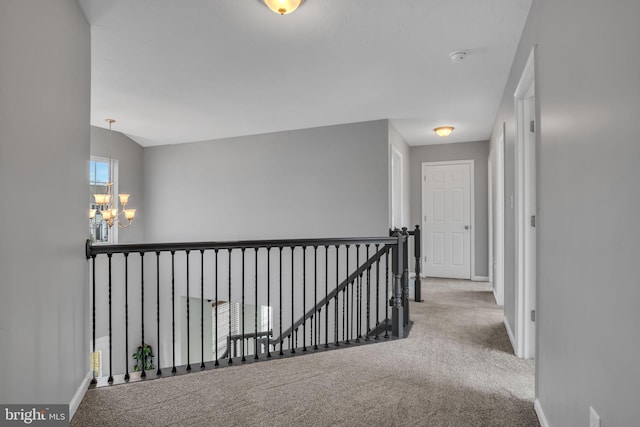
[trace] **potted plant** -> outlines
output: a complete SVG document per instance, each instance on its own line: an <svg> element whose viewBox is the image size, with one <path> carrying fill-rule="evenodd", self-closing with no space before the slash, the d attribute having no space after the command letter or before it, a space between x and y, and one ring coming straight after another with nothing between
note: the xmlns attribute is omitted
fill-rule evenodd
<svg viewBox="0 0 640 427"><path fill-rule="evenodd" d="M143 346L139 346L133 356L136 361L136 363L134 367L134 371L142 371L144 366L144 371L154 369L153 360L154 355L153 354L151 346L143 342Z"/></svg>

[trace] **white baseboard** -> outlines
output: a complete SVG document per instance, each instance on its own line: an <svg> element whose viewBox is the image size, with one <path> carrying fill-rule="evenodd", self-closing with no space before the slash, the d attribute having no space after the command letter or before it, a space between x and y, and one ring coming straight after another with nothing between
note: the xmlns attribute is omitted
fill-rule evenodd
<svg viewBox="0 0 640 427"><path fill-rule="evenodd" d="M508 336L511 343L514 354L517 354L516 349L516 342L515 337L507 320L506 317L503 317L503 322L507 331Z"/></svg>
<svg viewBox="0 0 640 427"><path fill-rule="evenodd" d="M90 370L81 384L77 390L69 404L69 419L72 419L80 404L85 394L88 389L89 384L92 378L93 372Z"/></svg>
<svg viewBox="0 0 640 427"><path fill-rule="evenodd" d="M534 408L537 416L541 425L541 427L550 427L550 426L547 420L541 405L539 399L536 398L534 404Z"/></svg>
<svg viewBox="0 0 640 427"><path fill-rule="evenodd" d="M497 290L494 288L496 287L492 287L492 289L493 295L497 305L501 307L504 307L504 300L501 304L498 300Z"/></svg>
<svg viewBox="0 0 640 427"><path fill-rule="evenodd" d="M487 282L489 281L489 277L487 276L472 276L471 279L471 281L482 282Z"/></svg>

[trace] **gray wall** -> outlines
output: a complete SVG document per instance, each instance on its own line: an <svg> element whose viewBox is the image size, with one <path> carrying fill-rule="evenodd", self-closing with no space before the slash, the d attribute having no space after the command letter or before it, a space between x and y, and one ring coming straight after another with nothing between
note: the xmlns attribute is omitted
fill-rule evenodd
<svg viewBox="0 0 640 427"><path fill-rule="evenodd" d="M111 158L118 161L118 188L120 193L130 193L128 208L136 208L136 216L131 227L118 230L118 243L144 242L144 217L145 219L143 192L143 148L137 143L121 133L114 130L111 136L111 145L109 141L109 130L91 126L91 155L106 158ZM117 122L113 124L113 128L117 128Z"/></svg>
<svg viewBox="0 0 640 427"><path fill-rule="evenodd" d="M636 426L640 415L640 370L637 356L640 352L640 320L637 263L640 258L640 226L637 219L640 202L636 186L640 179L640 145L637 138L640 133L640 50L636 47L640 36L640 1L603 2L592 0L534 1L503 97L492 138L494 144L501 124L506 121L506 254L514 253L514 212L508 207L508 198L514 191L514 147L515 135L513 95L528 56L533 46L537 43L536 84L539 129L537 150L538 164L538 298L537 317L538 335L536 381L538 398L550 426L588 426L590 404L600 414L603 426ZM505 311L513 313L514 261L510 255L507 262ZM513 315L509 313L508 320L513 325Z"/></svg>
<svg viewBox="0 0 640 427"><path fill-rule="evenodd" d="M170 146L152 147L144 149L144 181L145 205L148 212L154 212L145 223L147 241L184 241L386 235L389 223L388 190L388 120L376 121L233 138Z"/></svg>
<svg viewBox="0 0 640 427"><path fill-rule="evenodd" d="M475 211L475 274L472 268L472 275L486 277L488 276L488 167L487 163L490 145L487 141L436 145L416 146L410 147L411 224L421 224L422 208L422 190L421 175L423 162L463 160L474 160L474 181L475 187L474 191Z"/></svg>
<svg viewBox="0 0 640 427"><path fill-rule="evenodd" d="M88 276L83 244L87 237L90 86L90 30L76 0L5 0L0 3L0 153L0 297L0 403L69 403L77 391L84 391L83 381L89 372L88 345Z"/></svg>

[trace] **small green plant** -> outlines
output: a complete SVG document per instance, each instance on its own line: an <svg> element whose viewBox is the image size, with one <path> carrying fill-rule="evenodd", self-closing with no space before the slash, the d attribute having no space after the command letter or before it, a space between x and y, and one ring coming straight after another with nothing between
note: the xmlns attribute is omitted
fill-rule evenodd
<svg viewBox="0 0 640 427"><path fill-rule="evenodd" d="M153 354L151 346L143 343L143 346L139 346L133 356L136 361L136 363L134 367L134 371L142 371L143 367L145 371L154 369L153 360L154 355Z"/></svg>

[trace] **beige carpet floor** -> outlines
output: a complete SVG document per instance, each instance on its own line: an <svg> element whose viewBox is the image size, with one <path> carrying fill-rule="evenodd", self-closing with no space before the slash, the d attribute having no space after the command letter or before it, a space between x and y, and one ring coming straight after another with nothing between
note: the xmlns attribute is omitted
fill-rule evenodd
<svg viewBox="0 0 640 427"><path fill-rule="evenodd" d="M489 285L485 283L433 279L423 281L423 303L410 303L414 324L407 339L270 361L141 382L89 390L72 420L71 426L432 426L539 426L533 407L534 383L534 363L514 357L502 320L502 311L494 302Z"/></svg>

